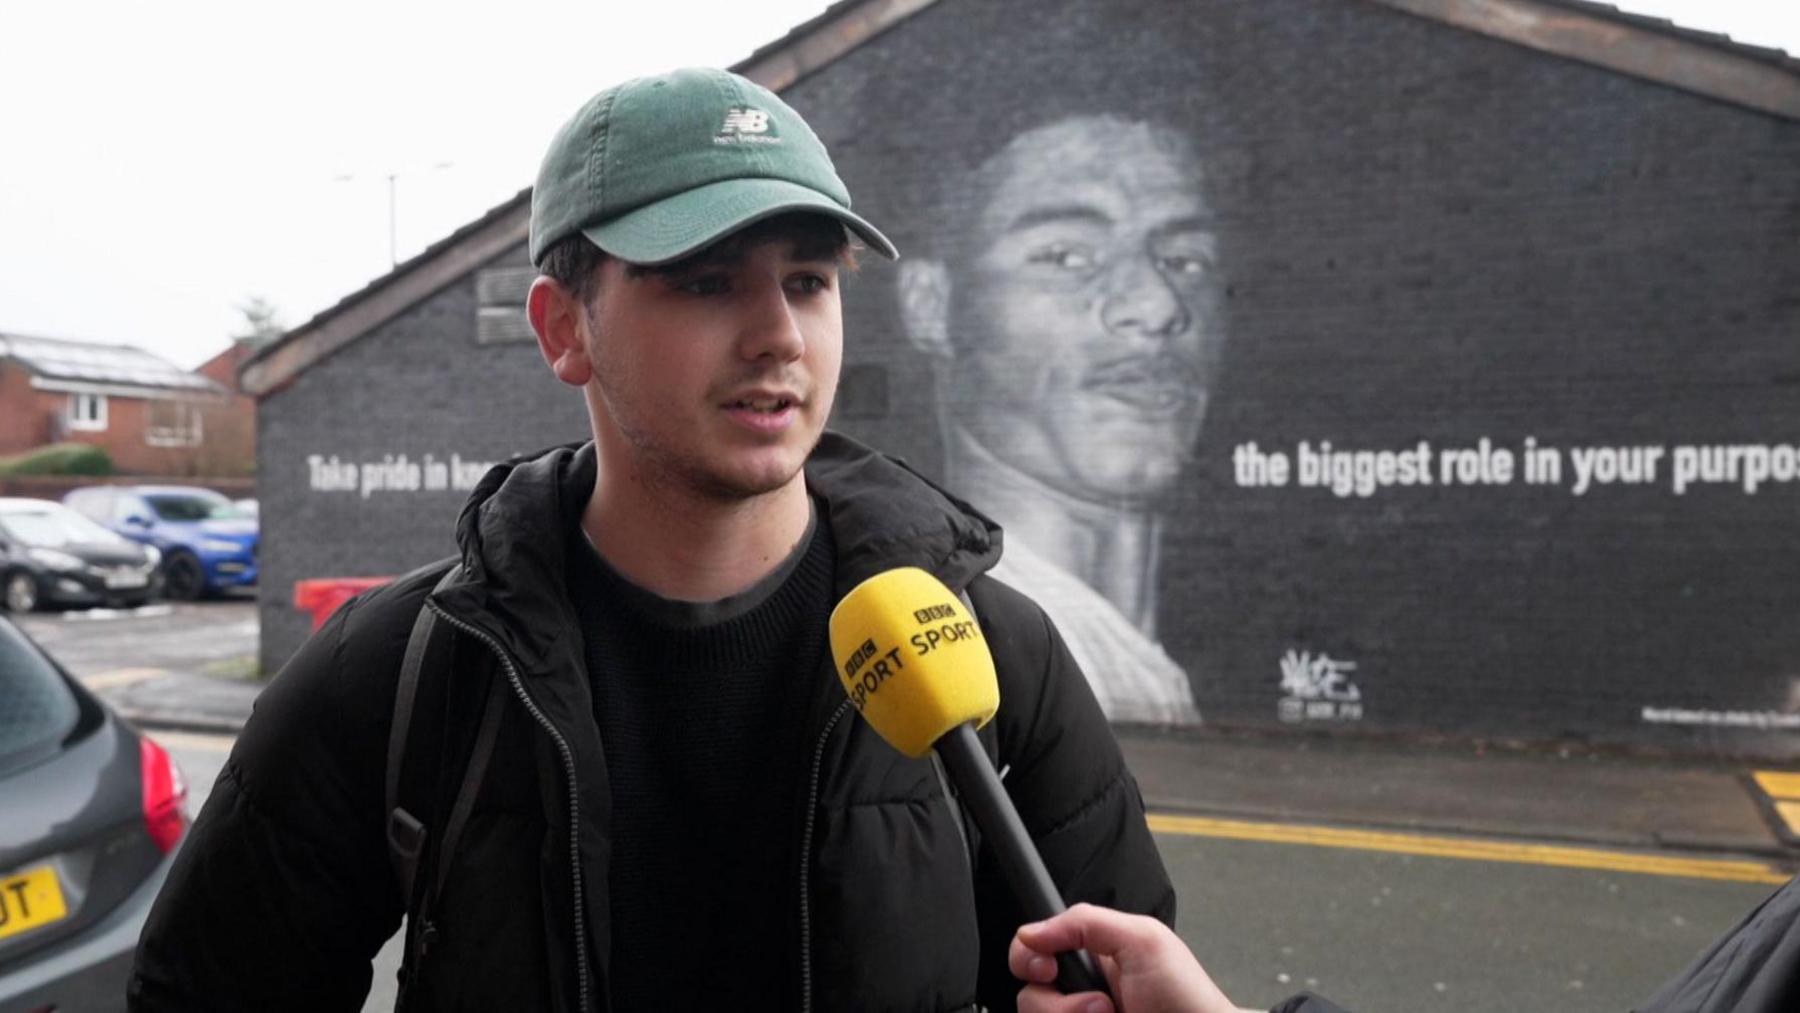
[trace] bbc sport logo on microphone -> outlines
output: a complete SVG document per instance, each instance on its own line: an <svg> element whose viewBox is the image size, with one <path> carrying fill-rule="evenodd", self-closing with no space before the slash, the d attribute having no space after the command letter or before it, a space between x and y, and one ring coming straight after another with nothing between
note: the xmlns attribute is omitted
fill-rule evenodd
<svg viewBox="0 0 1800 1013"><path fill-rule="evenodd" d="M935 621L943 620L943 625L914 634L909 638L919 656L926 655L941 643L954 643L971 638L981 638L979 627L971 620L962 618L960 611L954 604L940 604L913 611L914 618L922 626L927 626Z"/></svg>
<svg viewBox="0 0 1800 1013"><path fill-rule="evenodd" d="M843 680L852 703L860 713L864 710L869 694L876 692L880 685L887 680L892 673L904 667L897 647L881 652L872 639L864 642L844 664ZM873 664L863 671L864 664L872 660Z"/></svg>

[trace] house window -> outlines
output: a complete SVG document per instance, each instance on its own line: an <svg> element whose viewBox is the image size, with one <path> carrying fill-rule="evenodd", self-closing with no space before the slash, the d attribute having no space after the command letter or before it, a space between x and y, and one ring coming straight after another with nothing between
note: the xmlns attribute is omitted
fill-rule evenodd
<svg viewBox="0 0 1800 1013"><path fill-rule="evenodd" d="M107 427L107 398L104 394L84 393L75 393L70 395L68 414L69 429L79 431L104 431Z"/></svg>
<svg viewBox="0 0 1800 1013"><path fill-rule="evenodd" d="M536 267L524 266L484 269L477 274L477 302L476 339L479 344L516 343L535 342L536 336L527 318L525 306L527 294L538 273Z"/></svg>
<svg viewBox="0 0 1800 1013"><path fill-rule="evenodd" d="M195 447L202 442L201 412L196 404L187 401L155 400L147 402L145 440L148 445L159 447Z"/></svg>

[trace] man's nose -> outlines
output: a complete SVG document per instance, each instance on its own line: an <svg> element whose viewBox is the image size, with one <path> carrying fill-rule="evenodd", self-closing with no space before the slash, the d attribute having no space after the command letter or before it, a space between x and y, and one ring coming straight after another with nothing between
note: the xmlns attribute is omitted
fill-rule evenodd
<svg viewBox="0 0 1800 1013"><path fill-rule="evenodd" d="M1115 265L1105 280L1106 290L1102 307L1103 322L1110 333L1149 337L1167 337L1184 333L1191 323L1188 310L1169 281L1147 257L1131 257Z"/></svg>
<svg viewBox="0 0 1800 1013"><path fill-rule="evenodd" d="M749 360L767 357L782 361L791 361L800 358L805 349L806 341L786 288L777 282L757 286L748 296L739 344L742 356Z"/></svg>

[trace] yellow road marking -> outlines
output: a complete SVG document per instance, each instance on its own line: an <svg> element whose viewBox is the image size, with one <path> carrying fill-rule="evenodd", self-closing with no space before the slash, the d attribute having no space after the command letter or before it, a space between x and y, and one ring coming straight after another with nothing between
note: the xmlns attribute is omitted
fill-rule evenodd
<svg viewBox="0 0 1800 1013"><path fill-rule="evenodd" d="M1218 838L1376 851L1445 858L1520 863L1680 877L1775 884L1786 883L1791 876L1764 862L1687 858L1554 845L1534 844L1289 824L1261 823L1237 820L1152 813L1147 821L1154 832Z"/></svg>
<svg viewBox="0 0 1800 1013"><path fill-rule="evenodd" d="M1792 835L1800 837L1800 801L1776 801L1774 805L1777 813L1783 821L1788 831Z"/></svg>
<svg viewBox="0 0 1800 1013"><path fill-rule="evenodd" d="M235 742L235 737L227 735L192 733L168 731L150 733L150 738L167 748L179 748L217 752L229 752Z"/></svg>
<svg viewBox="0 0 1800 1013"><path fill-rule="evenodd" d="M108 689L156 678L167 674L167 670L156 668L120 668L97 673L79 679L89 689Z"/></svg>
<svg viewBox="0 0 1800 1013"><path fill-rule="evenodd" d="M1753 776L1755 781L1766 794L1775 799L1800 799L1800 772L1766 771L1754 771Z"/></svg>

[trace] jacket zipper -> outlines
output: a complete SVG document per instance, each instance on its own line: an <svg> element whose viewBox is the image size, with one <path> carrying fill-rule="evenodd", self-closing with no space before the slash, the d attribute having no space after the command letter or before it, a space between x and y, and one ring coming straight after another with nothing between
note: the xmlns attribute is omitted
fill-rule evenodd
<svg viewBox="0 0 1800 1013"><path fill-rule="evenodd" d="M811 769L808 801L800 852L799 886L800 918L802 932L801 959L802 985L802 1013L811 1013L812 1005L809 882L811 843L814 830L823 753L831 732L851 703L847 696L831 714L818 741Z"/></svg>
<svg viewBox="0 0 1800 1013"><path fill-rule="evenodd" d="M580 829L576 770L571 748L561 733L536 704L525 689L513 660L497 642L484 632L451 615L435 603L428 600L427 607L456 628L487 645L499 659L515 693L535 720L547 731L557 746L564 767L568 792L570 823L570 852L574 896L573 913L578 979L579 1010L585 1013L589 1008L590 976L587 959L581 858L579 848Z"/></svg>

